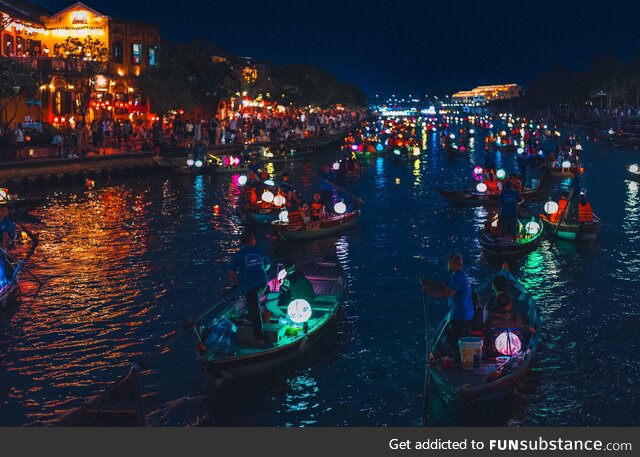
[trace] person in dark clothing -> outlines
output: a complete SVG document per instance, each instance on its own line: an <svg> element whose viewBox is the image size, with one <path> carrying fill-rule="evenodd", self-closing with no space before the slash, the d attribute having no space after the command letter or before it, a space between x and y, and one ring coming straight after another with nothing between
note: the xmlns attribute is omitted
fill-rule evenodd
<svg viewBox="0 0 640 457"><path fill-rule="evenodd" d="M518 206L523 200L519 192L512 188L511 181L504 181L504 188L500 196L500 202L501 206L499 218L501 229L501 235L514 237L517 233L517 210Z"/></svg>
<svg viewBox="0 0 640 457"><path fill-rule="evenodd" d="M263 249L256 246L256 240L254 235L249 232L245 232L241 237L240 242L242 246L240 250L233 256L229 265L228 277L233 285L239 284L240 290L244 293L248 312L248 317L253 326L254 340L263 340L262 320L260 309L260 299L266 289L268 281L266 273L270 267L270 261ZM239 272L240 278L239 282L237 275Z"/></svg>
<svg viewBox="0 0 640 457"><path fill-rule="evenodd" d="M282 263L287 273L280 287L278 302L279 309L286 308L293 300L302 299L310 303L317 297L311 283L301 271L297 270L293 261L287 258Z"/></svg>

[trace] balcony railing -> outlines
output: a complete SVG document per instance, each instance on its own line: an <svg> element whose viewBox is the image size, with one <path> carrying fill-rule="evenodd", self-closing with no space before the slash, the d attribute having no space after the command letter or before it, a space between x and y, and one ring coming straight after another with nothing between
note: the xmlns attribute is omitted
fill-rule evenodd
<svg viewBox="0 0 640 457"><path fill-rule="evenodd" d="M80 60L58 58L38 57L15 57L16 60L31 68L42 72L49 73L67 74L80 73L86 70L91 65L95 65L97 62ZM98 72L105 72L108 70L108 66L107 62L98 62Z"/></svg>

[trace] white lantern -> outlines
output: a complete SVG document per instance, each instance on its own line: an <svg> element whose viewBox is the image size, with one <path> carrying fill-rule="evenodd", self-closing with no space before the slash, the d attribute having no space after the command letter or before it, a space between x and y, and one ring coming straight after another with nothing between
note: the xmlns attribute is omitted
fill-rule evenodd
<svg viewBox="0 0 640 457"><path fill-rule="evenodd" d="M194 165L195 161L192 159L187 159L187 161L186 162L189 167L191 167Z"/></svg>
<svg viewBox="0 0 640 457"><path fill-rule="evenodd" d="M302 324L306 322L310 319L312 313L311 306L306 300L302 299L296 299L291 302L288 306L287 310L287 314L290 320L294 323L298 324Z"/></svg>
<svg viewBox="0 0 640 457"><path fill-rule="evenodd" d="M479 193L483 193L487 191L487 185L483 183L479 183L476 187L476 189Z"/></svg>
<svg viewBox="0 0 640 457"><path fill-rule="evenodd" d="M638 173L639 168L637 164L634 164L629 167L629 171L633 173Z"/></svg>
<svg viewBox="0 0 640 457"><path fill-rule="evenodd" d="M0 188L0 203L6 203L8 200L9 196L8 189L4 188Z"/></svg>
<svg viewBox="0 0 640 457"><path fill-rule="evenodd" d="M238 177L238 185L240 186L244 186L247 182L247 177L246 175L242 175Z"/></svg>
<svg viewBox="0 0 640 457"><path fill-rule="evenodd" d="M452 133L448 136L452 139L455 139L455 134Z"/></svg>
<svg viewBox="0 0 640 457"><path fill-rule="evenodd" d="M339 202L334 205L334 211L338 214L343 214L345 213L347 208L344 202Z"/></svg>
<svg viewBox="0 0 640 457"><path fill-rule="evenodd" d="M284 209L279 213L278 218L279 216L279 221L283 223L289 223L288 212L286 209Z"/></svg>
<svg viewBox="0 0 640 457"><path fill-rule="evenodd" d="M518 336L511 332L502 332L496 339L494 345L497 351L503 355L512 356L520 352L522 346L520 340Z"/></svg>
<svg viewBox="0 0 640 457"><path fill-rule="evenodd" d="M506 175L506 174L505 170L501 169L499 169L498 171L497 169L496 176L500 179L504 179Z"/></svg>
<svg viewBox="0 0 640 457"><path fill-rule="evenodd" d="M571 163L568 161L566 160L562 162L562 168L565 169L569 169L571 167Z"/></svg>
<svg viewBox="0 0 640 457"><path fill-rule="evenodd" d="M519 154L523 154L524 152L524 148L520 147L517 149L517 153Z"/></svg>
<svg viewBox="0 0 640 457"><path fill-rule="evenodd" d="M475 132L475 130L474 129L470 129L469 132L470 134L474 134Z"/></svg>
<svg viewBox="0 0 640 457"><path fill-rule="evenodd" d="M544 211L549 215L557 213L559 209L558 203L557 203L553 201L548 201L544 206Z"/></svg>
<svg viewBox="0 0 640 457"><path fill-rule="evenodd" d="M275 206L279 207L283 206L286 202L286 201L285 197L281 195L278 195L274 197L273 202Z"/></svg>
<svg viewBox="0 0 640 457"><path fill-rule="evenodd" d="M339 162L335 162L332 167L334 171L338 171L340 168L340 164Z"/></svg>
<svg viewBox="0 0 640 457"><path fill-rule="evenodd" d="M271 192L267 190L265 191L264 191L261 197L264 202L268 203L272 203L274 200L274 194Z"/></svg>
<svg viewBox="0 0 640 457"><path fill-rule="evenodd" d="M533 221L529 222L525 225L526 234L535 235L540 232L541 227L540 226L537 222Z"/></svg>
<svg viewBox="0 0 640 457"><path fill-rule="evenodd" d="M268 186L273 187L275 184L273 180L271 179L266 179L264 182L265 185Z"/></svg>
<svg viewBox="0 0 640 457"><path fill-rule="evenodd" d="M277 278L278 282L282 283L288 274L286 269L283 268L283 269L278 272Z"/></svg>
<svg viewBox="0 0 640 457"><path fill-rule="evenodd" d="M194 164L195 166L195 167L199 168L203 166L203 162L201 160L197 160L197 162L196 160Z"/></svg>

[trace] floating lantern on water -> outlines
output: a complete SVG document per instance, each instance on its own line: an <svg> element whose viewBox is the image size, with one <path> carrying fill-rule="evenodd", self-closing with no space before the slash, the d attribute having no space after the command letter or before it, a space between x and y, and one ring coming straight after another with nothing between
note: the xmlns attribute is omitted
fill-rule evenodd
<svg viewBox="0 0 640 457"><path fill-rule="evenodd" d="M541 227L540 226L537 222L533 221L529 222L525 225L526 234L535 235L540 232Z"/></svg>
<svg viewBox="0 0 640 457"><path fill-rule="evenodd" d="M286 201L285 197L281 195L278 195L274 197L273 202L275 206L279 207L283 206L286 202Z"/></svg>
<svg viewBox="0 0 640 457"><path fill-rule="evenodd" d="M565 160L565 161L562 162L562 167L563 169L567 169L571 167L571 163L570 162Z"/></svg>
<svg viewBox="0 0 640 457"><path fill-rule="evenodd" d="M286 209L284 209L279 213L278 217L280 222L285 223L289 223L288 212ZM284 271L285 271L285 277L286 275L286 270L281 270Z"/></svg>
<svg viewBox="0 0 640 457"><path fill-rule="evenodd" d="M267 190L265 191L264 191L261 197L262 201L266 202L267 203L272 203L274 200L274 194L271 192Z"/></svg>
<svg viewBox="0 0 640 457"><path fill-rule="evenodd" d="M340 168L340 163L338 162L334 162L332 167L334 171L338 171Z"/></svg>
<svg viewBox="0 0 640 457"><path fill-rule="evenodd" d="M638 173L639 168L637 164L634 164L629 167L629 171L633 173ZM1 195L0 197L1 199Z"/></svg>
<svg viewBox="0 0 640 457"><path fill-rule="evenodd" d="M247 177L246 175L242 175L238 177L238 185L240 186L244 186L247 182Z"/></svg>
<svg viewBox="0 0 640 457"><path fill-rule="evenodd" d="M555 214L559 209L559 204L553 201L547 201L549 202L545 203L544 208L545 213L550 214L548 215Z"/></svg>
<svg viewBox="0 0 640 457"><path fill-rule="evenodd" d="M194 164L195 166L195 167L199 168L203 166L203 162L200 160L196 160Z"/></svg>
<svg viewBox="0 0 640 457"><path fill-rule="evenodd" d="M522 346L519 337L513 333L509 332L502 332L496 339L494 345L497 351L503 355L512 356L520 352Z"/></svg>
<svg viewBox="0 0 640 457"><path fill-rule="evenodd" d="M497 169L496 175L498 178L499 179L504 179L506 175L506 173L504 169L499 169L498 171Z"/></svg>
<svg viewBox="0 0 640 457"><path fill-rule="evenodd" d="M191 167L194 165L195 161L192 159L187 159L187 161L186 162L189 167Z"/></svg>
<svg viewBox="0 0 640 457"><path fill-rule="evenodd" d="M296 299L291 302L288 306L287 310L287 314L290 320L294 323L298 324L302 324L306 322L310 319L312 312L309 302L303 299Z"/></svg>
<svg viewBox="0 0 640 457"><path fill-rule="evenodd" d="M337 202L334 206L334 211L338 214L344 214L346 211L346 206L344 202Z"/></svg>
<svg viewBox="0 0 640 457"><path fill-rule="evenodd" d="M479 193L483 193L487 191L487 187L486 184L482 183L479 183L476 187L476 189Z"/></svg>

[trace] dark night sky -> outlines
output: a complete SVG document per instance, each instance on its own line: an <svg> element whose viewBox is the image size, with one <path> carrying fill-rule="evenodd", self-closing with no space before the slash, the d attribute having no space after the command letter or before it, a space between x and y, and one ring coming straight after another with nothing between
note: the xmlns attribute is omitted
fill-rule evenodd
<svg viewBox="0 0 640 457"><path fill-rule="evenodd" d="M276 63L307 63L325 68L343 80L359 84L370 95L403 94L469 88L479 84L514 82L524 84L549 67L562 62L575 70L585 67L594 56L607 52L630 58L640 50L637 23L640 5L631 1L558 0L516 1L383 1L324 0L290 2L279 0L146 1L124 0L87 0L87 5L107 15L159 24L164 38L181 41L194 37L205 38L230 52ZM30 0L58 11L74 2L67 0Z"/></svg>

